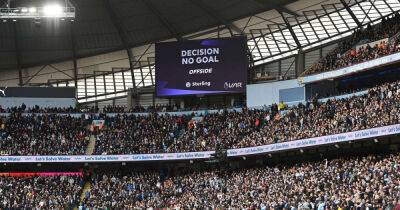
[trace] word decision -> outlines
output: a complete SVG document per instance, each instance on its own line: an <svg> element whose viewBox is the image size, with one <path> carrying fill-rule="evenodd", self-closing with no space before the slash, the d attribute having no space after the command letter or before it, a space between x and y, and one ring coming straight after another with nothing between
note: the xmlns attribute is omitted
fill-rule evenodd
<svg viewBox="0 0 400 210"><path fill-rule="evenodd" d="M220 53L220 49L218 48L203 48L205 49L201 49L183 50L181 51L182 63L183 65L188 64L192 64L197 63L195 64L210 63L218 63L219 61L218 56Z"/></svg>

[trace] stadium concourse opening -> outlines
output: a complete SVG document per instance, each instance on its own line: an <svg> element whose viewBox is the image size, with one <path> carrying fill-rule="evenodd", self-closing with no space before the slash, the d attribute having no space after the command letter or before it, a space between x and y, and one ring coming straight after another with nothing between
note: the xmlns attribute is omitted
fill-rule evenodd
<svg viewBox="0 0 400 210"><path fill-rule="evenodd" d="M50 1L0 0L0 209L285 209L352 210L375 209L400 210L400 41L400 0L282 0L168 0L119 1L103 0L60 0Z"/></svg>

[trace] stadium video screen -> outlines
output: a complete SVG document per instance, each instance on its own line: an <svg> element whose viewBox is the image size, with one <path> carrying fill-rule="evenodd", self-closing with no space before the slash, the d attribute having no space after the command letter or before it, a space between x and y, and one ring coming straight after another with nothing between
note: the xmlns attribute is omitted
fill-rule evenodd
<svg viewBox="0 0 400 210"><path fill-rule="evenodd" d="M194 40L178 42L171 42L157 43L155 47L156 88L157 96L174 96L185 95L208 94L238 93L244 92L247 79L247 73L248 65L246 53L246 40L243 36L233 38L212 39L202 40Z"/></svg>

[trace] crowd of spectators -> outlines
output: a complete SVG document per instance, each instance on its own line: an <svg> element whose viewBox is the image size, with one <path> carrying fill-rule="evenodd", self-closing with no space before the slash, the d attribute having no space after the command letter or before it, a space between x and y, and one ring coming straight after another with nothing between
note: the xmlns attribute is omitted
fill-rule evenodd
<svg viewBox="0 0 400 210"><path fill-rule="evenodd" d="M390 38L400 31L400 16L397 12L392 18L384 18L381 23L373 26L369 25L365 28L357 31L348 39L342 42L334 49L316 63L307 68L305 72L306 75L329 71L359 63L394 53L400 51L400 47L397 39L390 44L386 41L382 41L374 46L366 45L356 50L355 47L358 43L363 42L370 43L379 40Z"/></svg>
<svg viewBox="0 0 400 210"><path fill-rule="evenodd" d="M114 105L107 105L109 106L105 106L103 109L103 113L123 113L128 111L126 107L117 105L113 106Z"/></svg>
<svg viewBox="0 0 400 210"><path fill-rule="evenodd" d="M0 155L72 155L85 154L91 133L88 128L91 122L83 117L77 118L67 115L43 114L22 115L21 113L13 113L9 116L5 117L0 117Z"/></svg>
<svg viewBox="0 0 400 210"><path fill-rule="evenodd" d="M111 117L105 117L105 125L103 130L98 131L96 138L96 145L95 154L123 154L146 153L163 152L168 151L168 145L171 145L173 141L177 140L186 127L187 123L191 118L191 116L182 116L160 115L156 113L149 113L149 116L133 115L119 115Z"/></svg>
<svg viewBox="0 0 400 210"><path fill-rule="evenodd" d="M400 123L400 81L381 85L370 89L366 95L358 96L342 99L335 99L324 102L312 101L292 107L286 107L280 104L272 106L266 110L251 110L243 108L242 112L230 111L223 111L202 116L180 116L160 115L156 113L145 116L119 115L109 118L105 118L106 127L97 134L96 149L96 154L126 154L164 152L177 152L214 150L217 144L222 145L227 148L235 148L256 146L346 132Z"/></svg>
<svg viewBox="0 0 400 210"><path fill-rule="evenodd" d="M82 186L82 179L78 176L49 176L27 177L22 177L0 176L0 209L71 209L76 205L79 200L80 190Z"/></svg>
<svg viewBox="0 0 400 210"><path fill-rule="evenodd" d="M400 209L400 153L392 154L372 154L365 156L356 156L288 164L283 162L278 165L233 169L189 169L164 174L153 170L128 172L121 171L95 172L93 176L84 178L77 176L47 176L21 177L0 176L0 209L72 209L77 206L81 209L157 209L162 208L179 209L311 209L323 210L328 209L375 209L396 210ZM84 193L83 200L80 200L85 179L92 184L88 192Z"/></svg>
<svg viewBox="0 0 400 210"><path fill-rule="evenodd" d="M94 118L99 119L104 119L104 126L100 129L91 129L93 116L84 114L80 118L69 114L25 114L18 112L5 116L0 116L0 155L74 155L85 154L90 136L96 137L94 154L129 154L196 151L214 150L218 144L226 148L236 148L256 146L308 138L347 132L400 123L400 81L380 85L370 89L366 95L357 96L341 99L333 99L322 102L315 100L289 108L283 104L274 105L266 109L252 110L242 107L242 111L226 110L200 115L171 115L163 113L152 112L145 114L122 114L110 115L100 114Z"/></svg>
<svg viewBox="0 0 400 210"><path fill-rule="evenodd" d="M180 107L180 105L176 104L171 105L167 104L159 104L155 105L151 105L146 107L140 106L136 106L132 108L128 109L127 107L119 106L107 106L103 109L103 113L145 113L166 112L176 112L189 111L210 110L215 110L231 108L236 107L234 106L230 106L230 107L223 105L219 105L215 104L207 106L194 105L192 106Z"/></svg>
<svg viewBox="0 0 400 210"><path fill-rule="evenodd" d="M314 209L322 210L327 209L383 209L387 210L400 209L400 154L387 154L385 155L372 155L361 157L342 158L330 160L321 160L317 162L309 162L296 164L291 166L285 165L234 170L218 170L190 172L183 172L163 178L157 172L137 172L125 174L112 173L98 174L93 178L91 191L87 194L80 208L99 209L143 209L151 207L150 209L166 208L177 209Z"/></svg>

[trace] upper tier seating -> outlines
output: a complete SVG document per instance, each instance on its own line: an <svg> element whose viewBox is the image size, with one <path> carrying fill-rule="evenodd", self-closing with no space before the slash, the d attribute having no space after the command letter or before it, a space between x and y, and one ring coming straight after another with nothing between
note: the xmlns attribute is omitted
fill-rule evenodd
<svg viewBox="0 0 400 210"><path fill-rule="evenodd" d="M357 50L353 47L362 40L366 40L370 43L379 40L392 37L400 32L400 16L397 12L396 15L390 18L384 20L379 24L372 26L368 25L368 27L357 31L348 39L338 44L338 46L317 62L306 69L304 74L307 75L330 71L363 62L394 53L400 51L398 39L396 38L394 42L390 43L383 41L372 46L367 45Z"/></svg>

